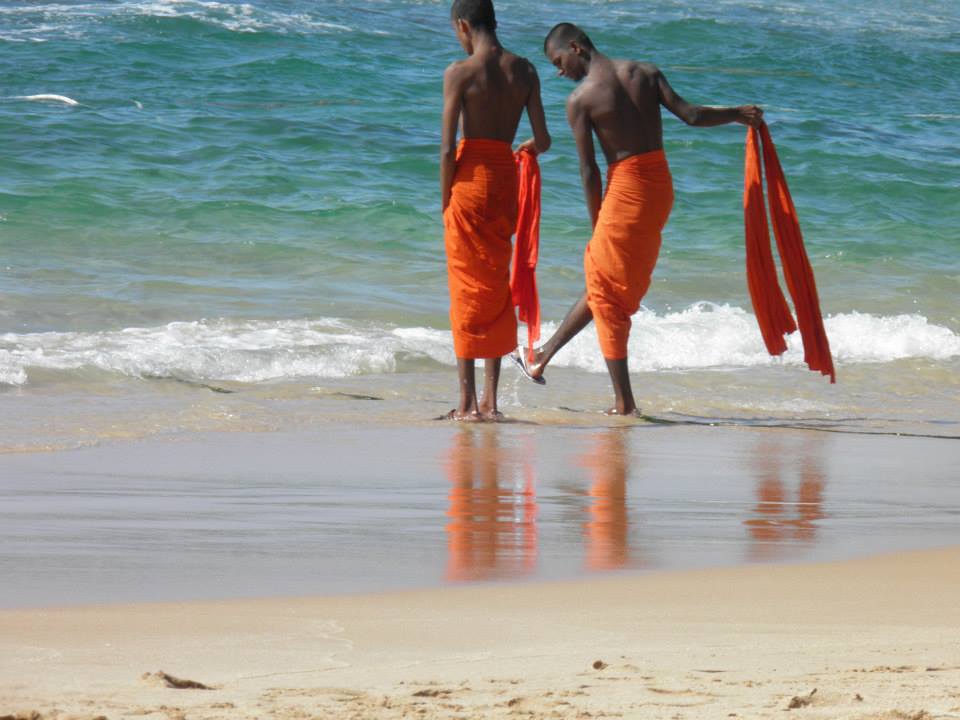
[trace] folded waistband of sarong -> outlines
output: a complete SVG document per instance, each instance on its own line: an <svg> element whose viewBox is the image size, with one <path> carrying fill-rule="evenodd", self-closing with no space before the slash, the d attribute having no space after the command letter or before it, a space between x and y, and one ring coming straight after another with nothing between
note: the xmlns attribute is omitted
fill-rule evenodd
<svg viewBox="0 0 960 720"><path fill-rule="evenodd" d="M665 153L663 149L633 155L613 163L608 166L608 172L612 172L615 170L634 168L654 167L664 165L667 161Z"/></svg>
<svg viewBox="0 0 960 720"><path fill-rule="evenodd" d="M515 163L514 156L511 143L500 140L484 138L464 138L459 141L457 152L457 161L474 159L492 162Z"/></svg>

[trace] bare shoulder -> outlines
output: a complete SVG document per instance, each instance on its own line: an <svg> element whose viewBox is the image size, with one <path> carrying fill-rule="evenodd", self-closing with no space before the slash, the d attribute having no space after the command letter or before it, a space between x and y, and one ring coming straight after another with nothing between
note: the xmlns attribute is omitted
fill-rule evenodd
<svg viewBox="0 0 960 720"><path fill-rule="evenodd" d="M470 72L470 68L467 60L461 60L453 62L448 65L444 72L444 84L447 86L454 86L463 82Z"/></svg>
<svg viewBox="0 0 960 720"><path fill-rule="evenodd" d="M523 82L530 82L537 77L536 67L528 59L510 52L504 52L503 61L506 70L507 68L513 77Z"/></svg>
<svg viewBox="0 0 960 720"><path fill-rule="evenodd" d="M568 112L577 112L587 109L589 105L591 94L591 88L589 82L585 80L578 85L569 95L567 99L566 105Z"/></svg>
<svg viewBox="0 0 960 720"><path fill-rule="evenodd" d="M616 61L618 74L623 81L630 83L648 84L656 80L661 71L655 64L651 63L628 60L620 60Z"/></svg>

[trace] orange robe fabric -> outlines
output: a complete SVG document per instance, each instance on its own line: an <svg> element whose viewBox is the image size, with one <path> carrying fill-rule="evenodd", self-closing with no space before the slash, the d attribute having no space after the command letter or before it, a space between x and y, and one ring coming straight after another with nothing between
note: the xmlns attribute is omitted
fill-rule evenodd
<svg viewBox="0 0 960 720"><path fill-rule="evenodd" d="M527 324L527 357L532 360L534 346L540 338L540 309L535 271L538 260L540 218L541 214L541 175L536 155L532 152L524 150L516 153L516 158L519 176L518 217L510 283L514 304L517 308L519 320Z"/></svg>
<svg viewBox="0 0 960 720"><path fill-rule="evenodd" d="M584 263L588 304L592 312L603 356L610 360L626 358L631 319L649 287L661 244L661 233L668 219L674 200L672 179L664 151L659 150L633 156L609 166L607 186L593 235L586 249Z"/></svg>
<svg viewBox="0 0 960 720"><path fill-rule="evenodd" d="M835 372L828 340L823 324L814 275L804 246L798 218L768 127L764 123L759 130L751 128L747 131L745 167L744 208L748 288L764 341L770 355L781 355L787 348L784 335L794 332L799 326L804 348L804 359L810 369L828 376L835 382ZM794 302L798 323L794 321L779 284L771 250L762 185L763 172L759 147L762 141L763 164L767 172L767 192L775 238L789 292Z"/></svg>
<svg viewBox="0 0 960 720"><path fill-rule="evenodd" d="M456 357L469 359L501 357L517 347L517 323L510 285L511 238L517 226L518 179L516 162L510 143L488 139L462 139L458 147L457 164L450 202L444 214L445 240L450 298L450 318Z"/></svg>

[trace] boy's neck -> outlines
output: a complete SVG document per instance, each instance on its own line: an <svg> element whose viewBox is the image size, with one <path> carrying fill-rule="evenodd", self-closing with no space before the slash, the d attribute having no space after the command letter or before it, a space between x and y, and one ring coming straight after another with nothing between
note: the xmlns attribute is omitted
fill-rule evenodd
<svg viewBox="0 0 960 720"><path fill-rule="evenodd" d="M589 50L584 60L586 67L585 77L589 75L592 69L601 65L610 63L609 59L597 50Z"/></svg>
<svg viewBox="0 0 960 720"><path fill-rule="evenodd" d="M483 30L474 32L471 37L471 42L474 54L487 52L496 49L503 49L496 35L495 31L489 31Z"/></svg>

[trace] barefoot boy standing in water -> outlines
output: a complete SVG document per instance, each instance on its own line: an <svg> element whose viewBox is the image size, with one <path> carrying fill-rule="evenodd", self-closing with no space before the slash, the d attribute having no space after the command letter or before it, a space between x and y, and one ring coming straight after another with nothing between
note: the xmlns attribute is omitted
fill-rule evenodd
<svg viewBox="0 0 960 720"><path fill-rule="evenodd" d="M627 363L627 342L633 316L650 284L661 243L661 232L667 221L673 204L672 178L663 150L661 104L690 126L713 126L737 122L757 127L762 123L762 110L755 106L709 107L690 104L672 90L663 73L653 64L611 59L599 52L581 29L570 23L559 23L547 34L543 50L560 75L582 83L568 96L567 115L577 146L586 201L594 230L584 256L586 291L570 310L554 335L538 350L528 369L531 378L540 378L552 357L593 319L615 392L615 404L609 414L639 414L631 389ZM592 135L596 134L609 166L607 188L601 204L601 180Z"/></svg>
<svg viewBox="0 0 960 720"><path fill-rule="evenodd" d="M517 223L518 181L512 143L525 108L534 134L520 147L540 154L550 147L536 70L529 61L505 50L497 38L495 13L491 0L455 0L450 14L454 30L468 58L450 65L444 73L441 151L441 191L450 298L450 317L459 376L460 402L447 416L452 419L498 419L497 392L501 357L517 347L517 323L509 285L512 235ZM478 402L475 380L475 361L484 358L485 380L483 396ZM464 137L457 147L458 126Z"/></svg>

